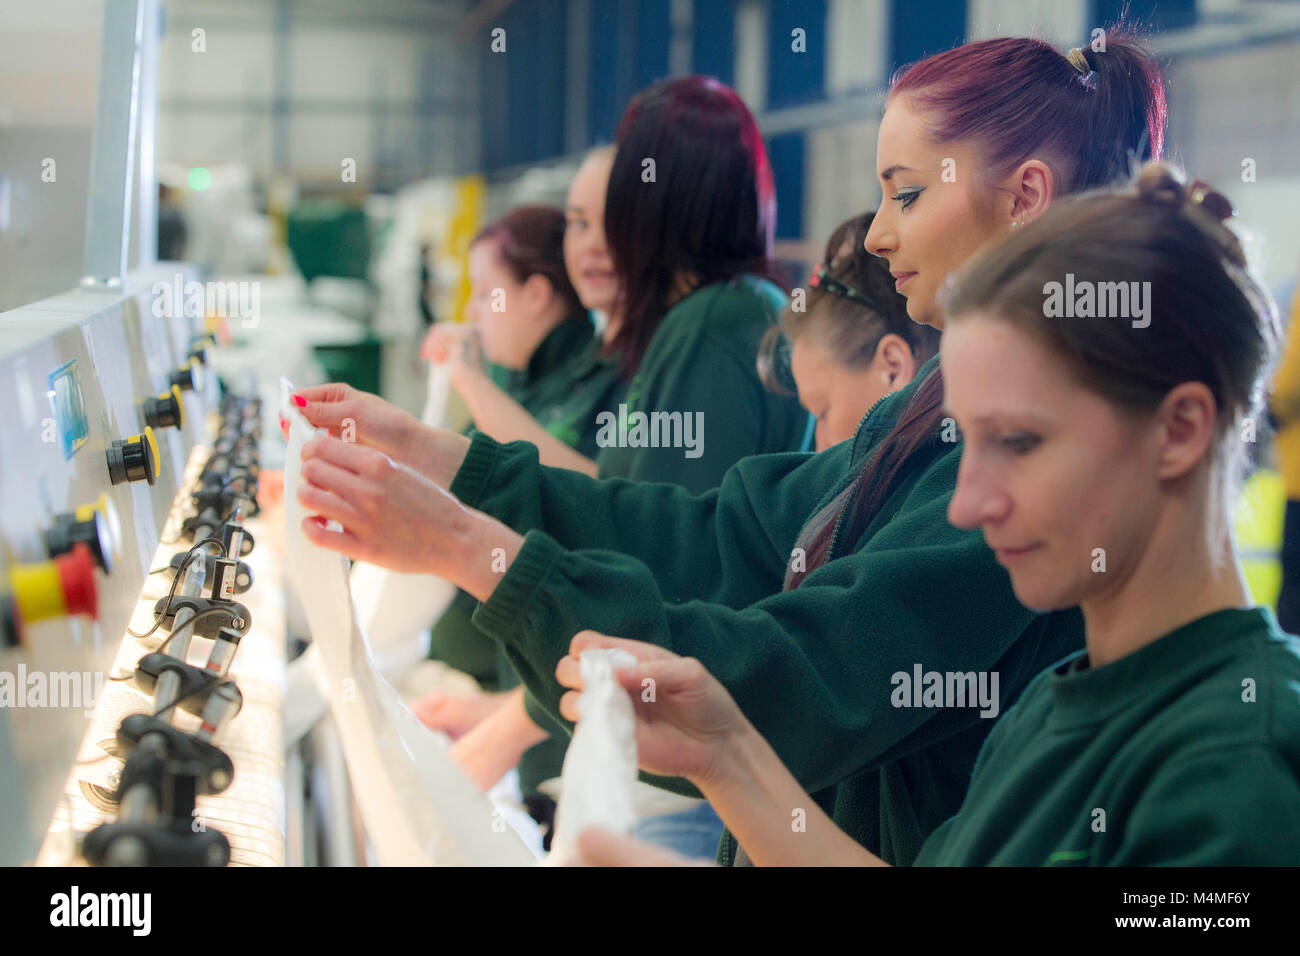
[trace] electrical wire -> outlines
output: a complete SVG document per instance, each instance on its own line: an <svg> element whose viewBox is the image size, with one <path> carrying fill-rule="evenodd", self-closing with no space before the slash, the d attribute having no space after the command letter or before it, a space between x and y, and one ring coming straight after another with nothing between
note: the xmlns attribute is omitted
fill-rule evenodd
<svg viewBox="0 0 1300 956"><path fill-rule="evenodd" d="M176 576L172 582L167 597L167 602L151 628L143 633L134 632L128 628L126 633L138 639L144 639L150 636L160 625L170 611L175 592L181 580L185 575L195 552L205 544L214 543L220 548L222 556L226 556L226 549L224 544L219 538L207 537L194 544L187 553Z"/></svg>

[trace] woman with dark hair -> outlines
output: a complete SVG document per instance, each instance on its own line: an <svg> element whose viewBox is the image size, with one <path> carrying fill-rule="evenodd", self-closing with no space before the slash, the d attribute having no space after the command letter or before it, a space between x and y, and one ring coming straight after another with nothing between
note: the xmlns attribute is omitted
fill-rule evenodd
<svg viewBox="0 0 1300 956"><path fill-rule="evenodd" d="M791 378L801 404L815 420L815 451L852 438L858 423L878 400L910 383L916 372L938 350L938 331L910 320L905 299L894 288L887 261L866 252L863 241L875 214L871 211L840 223L828 240L824 255L809 280L805 300L793 302L762 341L759 358L760 376L770 390L788 393Z"/></svg>
<svg viewBox="0 0 1300 956"><path fill-rule="evenodd" d="M1097 192L1062 201L1018 235L966 265L947 303L942 355L947 407L966 435L950 520L960 528L981 529L1023 605L1044 610L1080 605L1086 624L1086 648L1037 675L987 738L959 812L928 837L915 862L920 865L1295 865L1300 859L1300 639L1282 633L1271 610L1253 605L1233 546L1229 518L1232 489L1245 461L1240 430L1256 407L1279 334L1273 303L1249 276L1239 241L1221 220L1232 211L1226 199L1200 182L1188 186L1168 167L1152 163L1124 193ZM656 646L581 634L556 672L569 687L582 686L577 654L591 646L620 647L642 663L619 674L638 712L638 750L644 770L695 781L757 863L780 865L877 865L884 862L833 825L704 667ZM1145 289L1142 307L1094 317L1043 307L1068 282L1076 289ZM587 864L626 865L675 862L658 849L594 832L579 840ZM807 808L806 831L793 834L787 820L793 807ZM658 689L653 704L640 698L646 680ZM576 693L560 705L576 720Z"/></svg>
<svg viewBox="0 0 1300 956"><path fill-rule="evenodd" d="M556 712L562 691L552 674L573 633L589 628L645 641L697 659L719 680L800 783L851 837L893 864L912 862L928 834L957 811L992 718L1015 700L1035 673L1083 645L1082 621L1074 609L1041 614L1023 608L978 531L954 529L944 518L955 487L962 436L942 415L942 384L933 358L907 387L885 398L860 423L855 438L815 455L754 456L730 468L717 492L695 497L673 487L603 481L540 467L532 450L427 430L374 399L330 385L304 393L306 417L320 426L353 417L361 445L320 438L305 447L301 502L321 517L305 521L304 532L319 545L406 570L448 575L483 601L474 623L502 643L525 682L547 711ZM1129 155L1158 158L1163 145L1164 96L1156 65L1137 41L1110 30L1104 53L1060 52L1038 39L977 41L925 60L898 77L881 123L876 169L887 201L872 224L867 247L886 257L914 320L942 328L935 296L944 277L976 250L1040 215L1057 196L1124 179ZM939 707L896 702L893 675L918 671L983 677L987 700ZM724 863L746 859L726 834L718 851ZM685 780L654 778L660 786L695 793ZM490 570L493 548L508 562L504 575ZM420 476L392 466L384 455L398 456Z"/></svg>
<svg viewBox="0 0 1300 956"><path fill-rule="evenodd" d="M784 293L766 277L775 226L775 194L765 148L752 114L733 90L711 77L691 76L657 83L635 96L620 123L604 212L605 236L622 291L618 325L606 343L629 383L625 424L622 408L599 457L600 476L680 484L697 495L717 486L728 467L747 455L798 450L803 442L808 420L795 401L765 390L755 368L760 340L786 302ZM692 434L693 446L661 441L655 423L681 412L684 437L692 421L707 432ZM640 415L650 426L639 440L635 423Z"/></svg>
<svg viewBox="0 0 1300 956"><path fill-rule="evenodd" d="M775 195L766 151L752 114L734 91L711 77L690 76L657 83L636 95L620 122L604 195L601 227L615 277L601 286L583 270L572 281L618 289L603 337L603 352L628 385L626 397L606 408L594 461L558 463L596 476L678 483L697 493L716 487L728 467L745 455L796 450L803 444L808 420L794 400L765 390L754 368L760 341L786 303L785 293L767 278L775 221ZM510 435L537 443L545 464L552 444L531 435ZM587 161L593 166L610 158L600 150ZM570 223L570 230L589 224L590 214Z"/></svg>

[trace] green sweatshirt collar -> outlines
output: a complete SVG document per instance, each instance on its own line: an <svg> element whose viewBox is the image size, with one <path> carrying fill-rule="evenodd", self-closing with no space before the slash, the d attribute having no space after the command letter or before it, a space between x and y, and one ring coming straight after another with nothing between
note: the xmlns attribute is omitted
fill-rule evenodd
<svg viewBox="0 0 1300 956"><path fill-rule="evenodd" d="M877 401L868 411L858 425L851 443L849 465L823 496L812 514L806 519L797 539L797 545L807 548L827 523L841 521L843 508L849 503L848 492L856 479L863 460L893 428L919 385L936 367L938 357L937 353L921 367L908 385L896 392L887 394ZM783 588L789 590L792 579L792 571L787 567ZM843 443L818 454L838 454ZM841 556L833 551L831 558ZM838 527L834 535L838 539Z"/></svg>
<svg viewBox="0 0 1300 956"><path fill-rule="evenodd" d="M853 442L852 460L856 465L877 442L879 437L893 429L917 388L937 367L939 357L937 353L922 365L908 385L898 391L885 395L871 408L858 425Z"/></svg>
<svg viewBox="0 0 1300 956"><path fill-rule="evenodd" d="M1179 628L1117 661L1095 669L1089 667L1086 649L1070 656L1051 669L1045 678L1053 704L1046 725L1051 731L1064 732L1104 722L1153 687L1169 686L1171 676L1202 669L1209 660L1226 653L1234 641L1264 629L1277 632L1271 612L1265 608L1258 607L1249 609L1226 609L1206 615Z"/></svg>
<svg viewBox="0 0 1300 956"><path fill-rule="evenodd" d="M527 367L522 370L506 370L501 383L503 388L509 392L514 393L529 387L565 363L571 361L588 345L594 334L594 328L585 309L566 318L551 330L539 345L530 358Z"/></svg>

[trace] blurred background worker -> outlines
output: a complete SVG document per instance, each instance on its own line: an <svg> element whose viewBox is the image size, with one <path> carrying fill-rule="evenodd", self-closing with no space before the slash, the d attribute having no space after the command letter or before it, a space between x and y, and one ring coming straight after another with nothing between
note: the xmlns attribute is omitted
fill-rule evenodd
<svg viewBox="0 0 1300 956"><path fill-rule="evenodd" d="M463 323L436 323L427 337L424 352L432 361L450 366L452 385L467 405L474 427L502 441L528 440L537 445L544 464L581 469L596 455L596 413L610 406L623 390L615 367L601 356L601 344L586 308L569 280L565 262L566 214L544 205L519 207L479 232L468 250L471 292ZM458 738L495 710L504 697L496 692L519 683L497 646L474 627L471 620L478 601L460 590L450 606L432 627L429 656L475 678L483 693L459 695L438 691L416 704L416 713L430 726ZM544 740L520 756L519 782L525 807L544 830L544 846L548 845L554 802L538 788L556 774L564 753L563 741Z"/></svg>
<svg viewBox="0 0 1300 956"><path fill-rule="evenodd" d="M1251 583L1257 599L1264 603L1276 603L1279 624L1290 633L1300 632L1300 322L1300 292L1299 288L1292 298L1286 343L1272 386L1269 404L1275 430L1274 442L1279 480L1275 475L1266 485L1256 489L1257 505L1247 513L1246 520L1256 519L1243 530L1239 521L1239 532L1245 530L1251 536L1244 541L1239 533L1238 547L1255 549L1255 562L1264 561L1264 569L1257 569Z"/></svg>
<svg viewBox="0 0 1300 956"><path fill-rule="evenodd" d="M596 354L599 346L590 318L569 281L563 260L564 215L556 208L529 206L517 208L479 232L469 247L469 273L472 289L464 322L435 324L426 347L435 360L451 365L454 386L468 404L473 426L506 442L560 433L576 445L558 443L572 457L559 456L549 444L543 454L543 462L562 466L595 452L595 412L608 404L607 393L615 387L616 375ZM496 688L496 649L468 623L477 602L462 592L433 629L430 656L473 676L485 687Z"/></svg>

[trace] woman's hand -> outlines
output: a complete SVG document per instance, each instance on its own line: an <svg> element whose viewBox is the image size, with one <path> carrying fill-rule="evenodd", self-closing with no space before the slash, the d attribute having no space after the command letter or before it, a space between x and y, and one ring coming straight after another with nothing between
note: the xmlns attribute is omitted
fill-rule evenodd
<svg viewBox="0 0 1300 956"><path fill-rule="evenodd" d="M362 392L342 383L303 388L294 397L304 416L313 426L328 429L346 443L367 446L411 467L444 488L449 486L464 459L470 440L447 430L431 428L409 413L370 393Z"/></svg>
<svg viewBox="0 0 1300 956"><path fill-rule="evenodd" d="M591 631L582 631L573 638L568 656L560 660L555 673L559 684L573 689L560 700L561 713L569 720L578 721L577 701L582 684L579 656L583 650L594 648L620 648L634 655L639 665L616 670L616 677L632 698L637 718L638 763L642 769L657 775L684 777L704 789L726 774L735 740L752 728L725 688L695 659L681 657L655 645L607 636Z"/></svg>
<svg viewBox="0 0 1300 956"><path fill-rule="evenodd" d="M422 346L421 355L434 364L448 364L454 384L459 384L467 376L483 374L484 362L478 329L473 323L440 322L431 327Z"/></svg>
<svg viewBox="0 0 1300 956"><path fill-rule="evenodd" d="M531 747L547 739L550 735L534 723L525 710L523 687L500 695L505 699L497 709L452 745L448 752L480 789L486 792L508 771L517 765L524 753Z"/></svg>
<svg viewBox="0 0 1300 956"><path fill-rule="evenodd" d="M572 865L581 866L626 867L701 866L713 866L711 862L686 858L670 850L629 837L618 835L599 827L589 827L579 834L576 843L578 857Z"/></svg>
<svg viewBox="0 0 1300 956"><path fill-rule="evenodd" d="M501 707L509 695L505 693L490 693L477 690L470 693L450 693L443 691L434 691L416 703L413 710L417 717L428 727L445 733L454 740L461 738Z"/></svg>
<svg viewBox="0 0 1300 956"><path fill-rule="evenodd" d="M303 519L304 534L314 543L399 572L433 574L454 583L485 602L522 545L522 538L499 522L460 503L455 497L411 468L394 462L378 450L320 435L303 446L302 483L298 490L298 501L315 516ZM343 530L327 530L327 519L338 521Z"/></svg>

